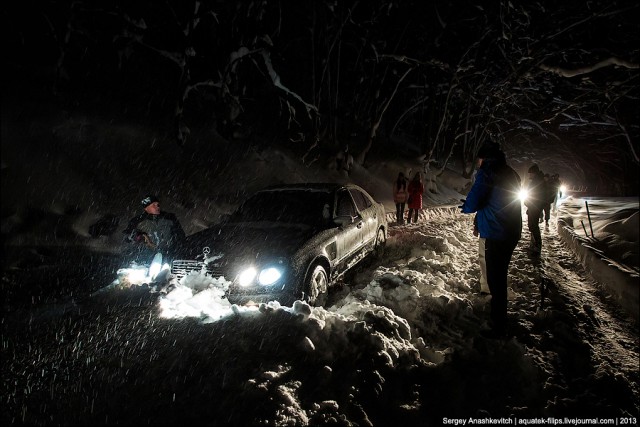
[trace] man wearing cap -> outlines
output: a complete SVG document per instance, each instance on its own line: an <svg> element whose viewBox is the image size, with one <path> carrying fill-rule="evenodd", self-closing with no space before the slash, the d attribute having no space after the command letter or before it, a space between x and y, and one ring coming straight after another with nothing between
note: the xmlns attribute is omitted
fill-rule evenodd
<svg viewBox="0 0 640 427"><path fill-rule="evenodd" d="M498 143L488 142L478 152L479 166L474 183L461 208L463 213L476 213L477 225L480 237L485 239L485 258L488 284L491 295L491 310L492 330L487 332L492 337L507 337L507 285L508 269L513 252L521 235L522 222L520 202L518 198L521 182L517 172L507 165L505 156Z"/></svg>
<svg viewBox="0 0 640 427"><path fill-rule="evenodd" d="M173 213L161 212L159 199L156 196L150 195L144 198L141 202L145 212L131 219L127 227L124 231L126 241L134 245L134 251L142 261L156 253L161 253L165 255L170 255L176 250L177 246L184 238L185 234L179 222Z"/></svg>

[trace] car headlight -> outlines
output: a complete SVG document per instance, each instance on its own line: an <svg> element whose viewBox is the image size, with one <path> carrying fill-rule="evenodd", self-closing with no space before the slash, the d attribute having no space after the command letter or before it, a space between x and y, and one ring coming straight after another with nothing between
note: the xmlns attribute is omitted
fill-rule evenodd
<svg viewBox="0 0 640 427"><path fill-rule="evenodd" d="M273 267L269 267L262 270L261 271L258 277L258 283L265 286L271 285L278 281L282 276L282 271L277 268Z"/></svg>
<svg viewBox="0 0 640 427"><path fill-rule="evenodd" d="M240 286L247 286L253 283L254 280L257 274L257 273L255 269L256 268L250 267L241 272L238 277L238 282Z"/></svg>
<svg viewBox="0 0 640 427"><path fill-rule="evenodd" d="M259 271L253 267L248 267L241 271L237 278L237 282L240 286L245 287L252 285L257 281L258 284L264 286L270 286L277 282L283 275L283 269L276 266L269 266L264 268Z"/></svg>

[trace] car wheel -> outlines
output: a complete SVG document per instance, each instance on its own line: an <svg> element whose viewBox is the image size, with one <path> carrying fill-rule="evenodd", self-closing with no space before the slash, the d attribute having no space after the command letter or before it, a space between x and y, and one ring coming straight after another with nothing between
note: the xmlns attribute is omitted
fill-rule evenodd
<svg viewBox="0 0 640 427"><path fill-rule="evenodd" d="M386 237L383 229L382 228L378 230L378 231L374 245L374 251L373 249L374 257L377 259L382 259L383 256L385 251L386 243Z"/></svg>
<svg viewBox="0 0 640 427"><path fill-rule="evenodd" d="M313 306L322 306L326 303L328 295L328 288L329 282L327 273L325 269L322 265L317 264L311 268L311 272L306 279L304 290L304 300Z"/></svg>

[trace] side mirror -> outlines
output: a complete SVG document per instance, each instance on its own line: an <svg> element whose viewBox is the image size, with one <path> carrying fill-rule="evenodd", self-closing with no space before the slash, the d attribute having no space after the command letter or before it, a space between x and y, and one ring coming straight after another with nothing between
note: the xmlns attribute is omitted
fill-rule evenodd
<svg viewBox="0 0 640 427"><path fill-rule="evenodd" d="M325 204L323 208L323 213L322 211L323 218L325 221L330 219L331 217L330 207L329 204Z"/></svg>
<svg viewBox="0 0 640 427"><path fill-rule="evenodd" d="M354 221L353 217L346 215L348 216L339 216L335 218L334 219L334 223L338 225L339 226L343 226L348 225L353 223Z"/></svg>

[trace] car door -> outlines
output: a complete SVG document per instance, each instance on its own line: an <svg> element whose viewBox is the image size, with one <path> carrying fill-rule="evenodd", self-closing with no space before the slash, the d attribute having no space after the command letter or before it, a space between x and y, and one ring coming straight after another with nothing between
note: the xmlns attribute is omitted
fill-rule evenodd
<svg viewBox="0 0 640 427"><path fill-rule="evenodd" d="M360 249L364 242L364 222L358 213L356 206L349 191L345 189L339 189L336 195L334 218L341 222L340 231L337 236L337 257L340 263L347 259Z"/></svg>
<svg viewBox="0 0 640 427"><path fill-rule="evenodd" d="M363 244L367 244L375 239L377 230L378 219L377 218L377 210L370 198L357 188L350 188L349 191L356 204L356 206L363 221Z"/></svg>

